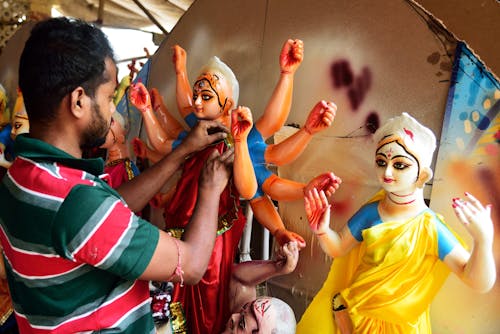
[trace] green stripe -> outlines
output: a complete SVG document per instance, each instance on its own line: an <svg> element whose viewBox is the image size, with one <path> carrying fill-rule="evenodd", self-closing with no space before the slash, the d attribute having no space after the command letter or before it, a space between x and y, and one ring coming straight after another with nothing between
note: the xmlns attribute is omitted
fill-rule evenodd
<svg viewBox="0 0 500 334"><path fill-rule="evenodd" d="M8 173L3 179L3 184L8 191L13 197L19 201L35 206L52 211L56 211L61 206L62 200L43 197L25 191L21 188L17 186L11 178Z"/></svg>
<svg viewBox="0 0 500 334"><path fill-rule="evenodd" d="M87 265L83 265L74 270L64 274L53 277L47 278L35 278L31 277L27 278L21 276L13 272L12 273L12 278L17 282L22 284L27 287L31 289L38 288L44 288L54 286L59 286L62 284L73 281L75 279L88 273L92 270L92 266Z"/></svg>
<svg viewBox="0 0 500 334"><path fill-rule="evenodd" d="M75 280L62 285L35 289L24 289L24 293L17 295L13 295L13 303L16 311L26 316L33 325L48 326L55 326L72 318L95 311L100 306L114 299L132 286L134 282L125 280L117 280L117 277L105 273L102 275L96 275L94 271L82 276Z"/></svg>
<svg viewBox="0 0 500 334"><path fill-rule="evenodd" d="M96 227L98 222L105 220L108 216L105 215L110 209L117 200L116 198L110 197L106 197L101 203L94 211L85 224L81 228L75 236L67 245L67 251L72 254L81 246L93 231Z"/></svg>
<svg viewBox="0 0 500 334"><path fill-rule="evenodd" d="M46 245L22 240L18 238L11 234L8 228L0 217L0 222L2 225L4 232L7 236L12 246L23 250L28 249L32 252L37 253L43 255L51 255L58 256L54 248Z"/></svg>
<svg viewBox="0 0 500 334"><path fill-rule="evenodd" d="M131 280L136 279L143 273L151 260L158 243L160 234L158 228L150 223L137 217L138 227L135 231L132 239L127 248L122 251L120 255L120 260L111 266L109 270L116 273L120 273L124 277Z"/></svg>

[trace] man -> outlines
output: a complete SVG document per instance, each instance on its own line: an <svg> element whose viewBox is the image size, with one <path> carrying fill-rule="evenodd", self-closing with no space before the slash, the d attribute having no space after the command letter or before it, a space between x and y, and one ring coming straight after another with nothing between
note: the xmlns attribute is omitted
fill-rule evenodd
<svg viewBox="0 0 500 334"><path fill-rule="evenodd" d="M78 332L155 333L150 310L148 280L169 280L191 284L197 283L205 271L214 243L220 194L227 184L233 154L231 150L220 155L215 151L211 153L200 176L197 204L183 239L176 240L132 213L141 209L179 167L188 155L226 137L227 128L216 122L200 122L189 134L180 146L164 159L123 185L115 191L102 180L103 159L82 159L83 148L102 146L109 130L114 109L113 98L117 82L117 72L111 47L102 31L82 21L59 18L38 23L33 29L20 58L19 82L30 121L30 134L17 136L15 146L17 158L0 184L0 238L4 251L6 271L20 333L74 333Z"/></svg>

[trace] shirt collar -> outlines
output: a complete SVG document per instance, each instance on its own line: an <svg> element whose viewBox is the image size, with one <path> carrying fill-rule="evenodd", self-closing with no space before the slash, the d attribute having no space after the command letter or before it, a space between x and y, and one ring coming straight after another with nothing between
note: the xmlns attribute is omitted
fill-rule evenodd
<svg viewBox="0 0 500 334"><path fill-rule="evenodd" d="M19 134L15 140L14 149L17 155L39 162L41 161L58 162L69 167L79 169L94 175L98 176L103 173L104 167L104 161L102 158L82 159L77 158L43 141L29 137L29 134Z"/></svg>

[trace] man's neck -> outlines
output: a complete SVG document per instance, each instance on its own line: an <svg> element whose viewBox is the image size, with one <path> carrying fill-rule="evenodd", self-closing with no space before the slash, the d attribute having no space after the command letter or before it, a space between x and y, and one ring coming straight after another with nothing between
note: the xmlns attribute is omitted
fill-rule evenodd
<svg viewBox="0 0 500 334"><path fill-rule="evenodd" d="M70 136L65 133L67 128L60 129L53 126L45 128L42 130L35 125L30 127L29 137L40 140L45 142L67 153L76 158L82 158L83 153L78 141L77 141L75 136Z"/></svg>

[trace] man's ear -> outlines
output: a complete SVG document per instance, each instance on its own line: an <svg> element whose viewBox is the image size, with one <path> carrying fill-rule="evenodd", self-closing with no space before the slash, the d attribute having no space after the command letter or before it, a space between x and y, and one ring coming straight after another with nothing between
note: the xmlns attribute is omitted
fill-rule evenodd
<svg viewBox="0 0 500 334"><path fill-rule="evenodd" d="M85 109L86 103L86 99L84 99L88 96L85 94L85 90L80 86L76 88L70 93L70 108L72 113L75 117L79 118L83 117Z"/></svg>
<svg viewBox="0 0 500 334"><path fill-rule="evenodd" d="M431 179L433 175L433 171L429 168L431 167L423 167L420 172L419 176L417 180L417 185L419 188L423 188L426 182L427 182Z"/></svg>

